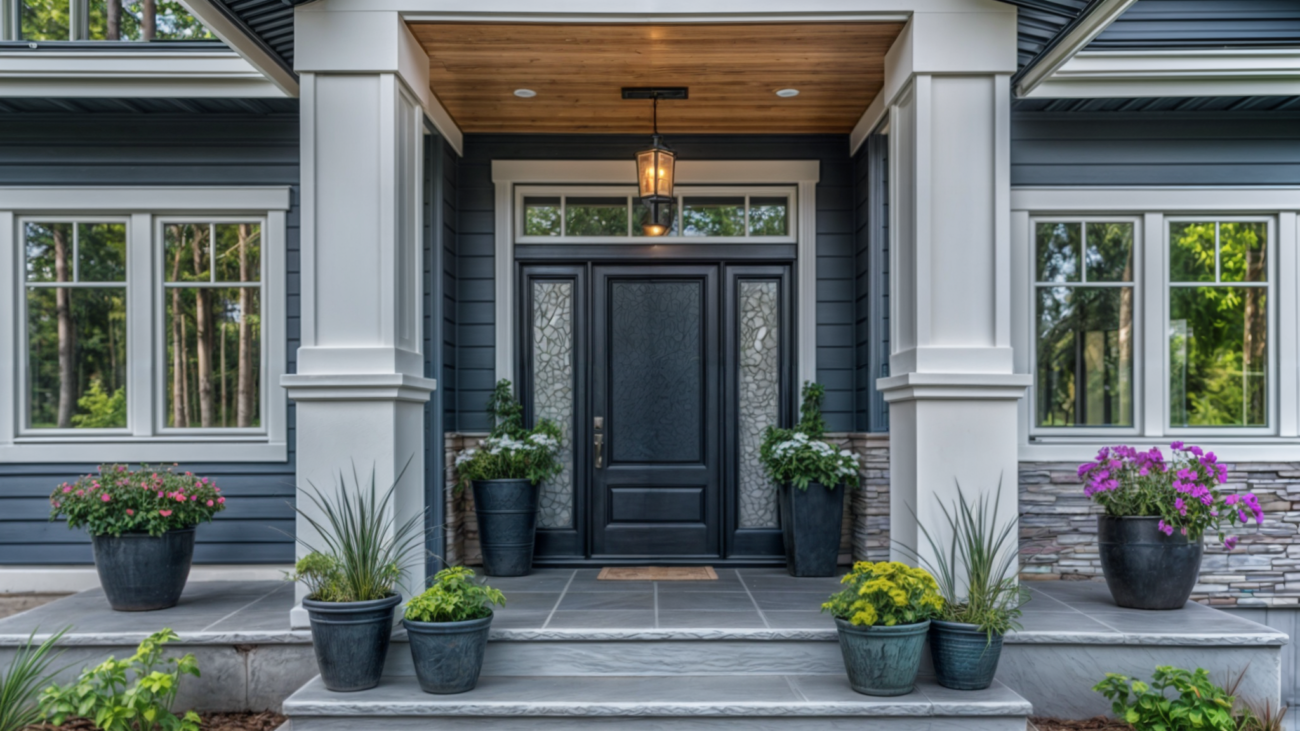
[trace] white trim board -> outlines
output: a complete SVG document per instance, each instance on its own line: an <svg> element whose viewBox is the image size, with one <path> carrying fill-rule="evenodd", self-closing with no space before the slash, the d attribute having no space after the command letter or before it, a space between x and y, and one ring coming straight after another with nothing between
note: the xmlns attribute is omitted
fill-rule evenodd
<svg viewBox="0 0 1300 731"><path fill-rule="evenodd" d="M792 184L798 186L797 215L797 257L795 270L798 334L796 359L799 382L816 380L816 186L820 179L820 160L752 161L709 161L687 160L676 162L675 185L753 185ZM514 380L515 291L514 270L514 186L521 184L579 184L636 185L636 162L629 159L588 161L538 160L493 160L492 177L495 187L495 378Z"/></svg>
<svg viewBox="0 0 1300 731"><path fill-rule="evenodd" d="M24 593L73 593L94 589L101 585L95 566L79 565L20 565L0 567L0 595ZM282 581L293 566L287 565L196 565L190 570L189 581L194 582L224 581L235 582L268 581Z"/></svg>
<svg viewBox="0 0 1300 731"><path fill-rule="evenodd" d="M135 51L130 52L88 51L56 51L35 53L21 50L0 52L0 95L17 97L50 96L81 97L219 97L284 98L287 93L247 60L233 51L221 50L202 52Z"/></svg>
<svg viewBox="0 0 1300 731"><path fill-rule="evenodd" d="M1134 4L1137 0L1103 0L1085 11L1086 15L1054 46L1023 71L1015 89L1017 96L1028 96L1039 85L1085 48L1115 20Z"/></svg>
<svg viewBox="0 0 1300 731"><path fill-rule="evenodd" d="M1300 94L1300 49L1211 49L1205 50L1102 51L1080 52L1023 97L1040 98L1180 97L1185 96L1290 96Z"/></svg>

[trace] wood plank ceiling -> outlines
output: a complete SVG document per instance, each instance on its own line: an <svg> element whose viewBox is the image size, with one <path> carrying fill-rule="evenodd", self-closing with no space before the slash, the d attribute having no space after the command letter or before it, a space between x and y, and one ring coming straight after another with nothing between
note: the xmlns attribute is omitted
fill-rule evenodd
<svg viewBox="0 0 1300 731"><path fill-rule="evenodd" d="M621 99L623 86L689 86L689 100L659 102L659 129L665 133L848 133L883 85L884 56L902 28L902 23L606 24L411 23L410 28L430 57L430 87L465 133L648 133L651 128L651 101ZM800 90L795 98L779 98L774 92L788 87ZM512 92L520 88L536 91L534 98L519 98Z"/></svg>

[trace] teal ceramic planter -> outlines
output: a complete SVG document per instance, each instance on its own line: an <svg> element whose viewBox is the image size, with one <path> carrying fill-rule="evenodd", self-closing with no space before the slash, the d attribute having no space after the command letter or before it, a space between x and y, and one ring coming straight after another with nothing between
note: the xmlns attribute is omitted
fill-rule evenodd
<svg viewBox="0 0 1300 731"><path fill-rule="evenodd" d="M855 692L875 696L897 696L909 693L914 689L926 638L931 624L929 620L920 623L887 627L858 627L836 617L839 641L851 687Z"/></svg>
<svg viewBox="0 0 1300 731"><path fill-rule="evenodd" d="M1003 635L994 633L990 642L989 635L976 625L935 620L930 627L930 649L937 682L944 687L960 690L983 690L991 685L995 675L1003 645Z"/></svg>

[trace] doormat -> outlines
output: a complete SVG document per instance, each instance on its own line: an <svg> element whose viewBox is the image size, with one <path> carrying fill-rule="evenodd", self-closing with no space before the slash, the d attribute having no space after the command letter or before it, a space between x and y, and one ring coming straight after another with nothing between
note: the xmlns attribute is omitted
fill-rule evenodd
<svg viewBox="0 0 1300 731"><path fill-rule="evenodd" d="M716 581L718 576L712 567L603 567L597 578L603 581Z"/></svg>

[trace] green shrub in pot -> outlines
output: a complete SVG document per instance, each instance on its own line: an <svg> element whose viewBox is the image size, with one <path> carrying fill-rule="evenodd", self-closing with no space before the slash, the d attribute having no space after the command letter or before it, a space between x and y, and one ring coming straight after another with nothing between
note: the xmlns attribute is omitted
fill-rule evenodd
<svg viewBox="0 0 1300 731"><path fill-rule="evenodd" d="M467 692L476 686L483 664L493 612L492 607L505 605L505 596L498 590L474 581L475 573L467 567L457 566L444 569L435 576L430 587L407 603L403 621L408 637L419 684L424 692L442 694Z"/></svg>

